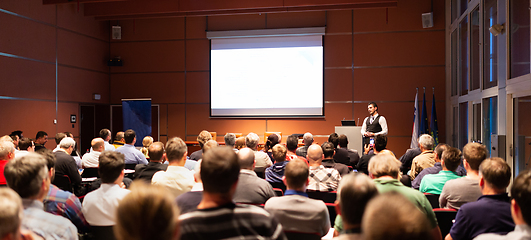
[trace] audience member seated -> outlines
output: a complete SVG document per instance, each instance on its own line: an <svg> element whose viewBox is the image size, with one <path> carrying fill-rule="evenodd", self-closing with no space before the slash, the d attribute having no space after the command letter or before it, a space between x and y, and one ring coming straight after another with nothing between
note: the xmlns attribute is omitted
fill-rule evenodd
<svg viewBox="0 0 531 240"><path fill-rule="evenodd" d="M48 139L48 135L47 133L43 131L38 131L40 132L37 132L34 143L35 145L35 151L36 151L42 148L45 148L45 144L47 143Z"/></svg>
<svg viewBox="0 0 531 240"><path fill-rule="evenodd" d="M241 136L243 137L240 137L236 138L235 142L235 146L234 146L236 150L240 150L242 148L246 147L245 141L245 137Z"/></svg>
<svg viewBox="0 0 531 240"><path fill-rule="evenodd" d="M388 192L377 196L368 203L362 222L362 229L365 240L388 240L392 239L417 240L436 239L431 236L429 222L424 214L413 204L405 197L399 193L395 192Z"/></svg>
<svg viewBox="0 0 531 240"><path fill-rule="evenodd" d="M197 164L194 170L194 178L195 184L189 192L184 193L177 197L175 201L180 210L180 214L182 214L194 211L198 208L197 207L202 200L203 194L203 185L201 179L200 172L202 159L197 161Z"/></svg>
<svg viewBox="0 0 531 240"><path fill-rule="evenodd" d="M123 154L125 158L125 164L148 164L148 162L145 156L139 150L135 148L134 144L136 143L136 134L134 130L130 129L124 133L124 138L125 144L121 147L117 148L116 151Z"/></svg>
<svg viewBox="0 0 531 240"><path fill-rule="evenodd" d="M148 157L149 159L148 150L149 146L153 143L153 137L149 136L145 136L142 142L143 146L141 149L141 151L147 159Z"/></svg>
<svg viewBox="0 0 531 240"><path fill-rule="evenodd" d="M82 211L88 223L92 226L113 226L116 222L116 210L120 202L129 192L122 183L124 176L124 168L125 164L124 155L116 151L105 151L100 155L99 162L99 173L102 183L101 187L96 190L89 193L85 196L82 206ZM140 219L134 219L138 221Z"/></svg>
<svg viewBox="0 0 531 240"><path fill-rule="evenodd" d="M5 240L15 240L19 239L30 240L37 240L44 239L29 231L21 229L23 213L23 205L21 199L16 192L9 188L0 188L0 206L2 206L2 210L0 212L0 239Z"/></svg>
<svg viewBox="0 0 531 240"><path fill-rule="evenodd" d="M187 157L187 145L181 138L175 137L166 142L166 157L169 162L169 165L166 171L160 171L154 174L152 180L152 184L165 186L173 196L175 198L180 195L191 190L194 184L194 180L192 172L184 167Z"/></svg>
<svg viewBox="0 0 531 240"><path fill-rule="evenodd" d="M4 174L4 168L7 163L11 160L15 158L15 149L14 144L8 141L0 141L0 185L6 185L7 183Z"/></svg>
<svg viewBox="0 0 531 240"><path fill-rule="evenodd" d="M404 176L408 176L408 172L410 171L413 159L421 153L421 151L419 147L415 147L417 148L413 148L407 149L405 153L401 156L399 160L400 160L402 164L400 170L401 168L401 171ZM417 145L419 145L418 140L420 140L419 138L417 141Z"/></svg>
<svg viewBox="0 0 531 240"><path fill-rule="evenodd" d="M235 193L233 198L234 202L238 203L259 204L263 204L270 198L275 196L274 192L271 185L265 180L258 177L254 171L255 166L256 162L254 157L255 157L256 152L255 152L249 148L242 148L238 153L239 164L241 169L240 172Z"/></svg>
<svg viewBox="0 0 531 240"><path fill-rule="evenodd" d="M100 155L105 149L105 143L104 139L100 138L95 138L91 141L91 145L92 151L89 152L83 155L82 160L82 164L83 168L97 168L99 164L98 160Z"/></svg>
<svg viewBox="0 0 531 240"><path fill-rule="evenodd" d="M306 132L303 136L303 140L304 146L302 146L296 149L296 155L301 157L306 158L308 149L313 143L314 139L313 140L313 136L310 132Z"/></svg>
<svg viewBox="0 0 531 240"><path fill-rule="evenodd" d="M26 155L31 152L33 152L35 151L35 147L34 143L31 139L27 138L21 138L21 139L19 142L19 148L20 150L15 152L15 157L21 157Z"/></svg>
<svg viewBox="0 0 531 240"><path fill-rule="evenodd" d="M340 163L345 165L345 166L349 164L350 160L348 151L345 149L337 147L339 146L339 136L337 133L333 133L329 135L328 142L332 143L335 152L333 156L333 158L336 163Z"/></svg>
<svg viewBox="0 0 531 240"><path fill-rule="evenodd" d="M22 228L32 231L47 240L54 239L58 240L71 239L78 239L77 230L75 226L67 219L63 217L54 215L44 211L44 206L43 201L49 191L50 185L50 179L46 161L43 156L35 153L30 153L25 156L11 160L6 164L4 172L9 187L17 192L22 199L24 209L24 217L22 221Z"/></svg>
<svg viewBox="0 0 531 240"><path fill-rule="evenodd" d="M359 161L356 167L358 171L359 172L364 173L368 175L369 174L368 167L370 160L377 154L382 151L386 149L387 143L387 136L383 135L379 134L381 135L376 135L374 143L373 152L371 153L370 151L371 147L369 146L365 146L364 149L364 154Z"/></svg>
<svg viewBox="0 0 531 240"><path fill-rule="evenodd" d="M463 155L464 157L463 164L467 172L466 177L448 181L444 186L439 199L440 206L443 208L459 209L463 204L476 201L483 194L479 185L479 166L487 158L487 150L485 146L479 143L467 143L463 149Z"/></svg>
<svg viewBox="0 0 531 240"><path fill-rule="evenodd" d="M54 138L57 145L55 149L53 149L53 152L55 152L59 150L60 148L60 142L63 138L67 137L65 133L61 132L57 133L56 132L55 138Z"/></svg>
<svg viewBox="0 0 531 240"><path fill-rule="evenodd" d="M246 136L245 140L247 148L249 148L253 151L255 156L256 165L255 167L258 172L265 172L265 169L271 166L272 166L272 162L268 154L262 151L258 151L257 149L259 141L260 140L257 134L256 134L252 132Z"/></svg>
<svg viewBox="0 0 531 240"><path fill-rule="evenodd" d="M411 181L413 181L420 172L424 169L434 166L435 162L435 154L433 150L434 144L434 140L429 134L424 134L419 137L419 146L421 153L412 160L411 169L409 175Z"/></svg>
<svg viewBox="0 0 531 240"><path fill-rule="evenodd" d="M81 156L77 150L77 141L76 143L74 139L74 145L74 146L70 155L74 158L76 165L78 169L82 169L82 165ZM74 138L73 134L70 132L64 132L66 136L67 137L71 137L69 138L75 139Z"/></svg>
<svg viewBox="0 0 531 240"><path fill-rule="evenodd" d="M359 173L353 173L345 176L340 183L338 190L338 197L336 201L336 211L338 215L336 218L336 226L341 226L343 229L334 229L334 236L341 234L340 236L333 239L340 240L361 239L361 224L363 215L367 204L372 198L378 195L378 191L374 183L367 175Z"/></svg>
<svg viewBox="0 0 531 240"><path fill-rule="evenodd" d="M480 178L479 183L483 195L477 201L464 204L458 211L453 225L449 233L446 237L445 240L460 239L472 239L480 234L487 233L496 233L505 234L513 230L515 226L511 214L511 206L510 199L506 191L511 179L511 170L508 164L502 159L497 157L484 160L479 167L479 174Z"/></svg>
<svg viewBox="0 0 531 240"><path fill-rule="evenodd" d="M387 154L379 154L372 158L369 164L369 176L374 179L377 188L380 193L395 191L406 197L411 202L421 211L425 214L428 220L431 230L432 239L441 239L441 233L436 220L435 214L427 198L420 192L409 187L404 186L399 180L401 162L391 155ZM389 198L385 200L389 201ZM397 225L397 227L403 225ZM388 202L394 202L394 198L393 201Z"/></svg>
<svg viewBox="0 0 531 240"><path fill-rule="evenodd" d="M286 155L287 151L286 147L280 144L278 144L273 147L272 152L272 156L275 161L275 164L265 170L265 180L271 183L281 183L283 182L282 177L283 179L285 169L288 162L286 159Z"/></svg>
<svg viewBox="0 0 531 240"><path fill-rule="evenodd" d="M344 164L336 162L333 157L335 156L335 152L333 143L329 142L324 142L321 146L323 152L324 158L322 161L322 165L326 167L327 168L332 168L337 169L341 176L347 175L350 171L346 164Z"/></svg>
<svg viewBox="0 0 531 240"><path fill-rule="evenodd" d="M296 154L296 150L298 146L298 139L295 135L291 135L287 137L286 144L287 151L286 156L286 160L289 161L294 159L298 157Z"/></svg>
<svg viewBox="0 0 531 240"><path fill-rule="evenodd" d="M359 161L360 158L359 155L358 151L353 149L348 149L348 142L349 144L348 138L345 134L341 134L340 136L339 134L338 144L339 148L347 150L349 157L349 163L346 165L350 166L355 167Z"/></svg>
<svg viewBox="0 0 531 240"><path fill-rule="evenodd" d="M163 163L165 156L163 143L159 142L155 142L148 147L149 162L147 165L143 164L139 164L135 166L135 172L133 176L134 179L141 179L149 183L151 183L154 174L159 171L166 171L168 165L164 164Z"/></svg>
<svg viewBox="0 0 531 240"><path fill-rule="evenodd" d="M77 228L78 233L85 233L89 231L89 226L85 219L83 214L81 210L82 206L80 200L73 194L67 191L64 191L52 184L50 184L50 188L43 202L44 204L44 210L49 213L60 216L62 216L70 220ZM48 173L49 177L53 180L55 173L55 165L56 159L54 155L51 150L46 149L42 149L36 152L43 156L47 163Z"/></svg>
<svg viewBox="0 0 531 240"><path fill-rule="evenodd" d="M121 131L116 133L115 140L113 141L113 145L115 148L116 149L120 147L124 146L125 143L124 136L125 133Z"/></svg>
<svg viewBox="0 0 531 240"><path fill-rule="evenodd" d="M271 160L273 160L273 156L272 149L273 147L281 142L281 138L280 135L276 134L272 134L270 135L269 135L266 142L265 142L263 151L268 155Z"/></svg>
<svg viewBox="0 0 531 240"><path fill-rule="evenodd" d="M456 148L450 147L449 149L445 150L442 154L441 164L443 169L439 173L435 174L426 175L422 180L420 187L420 191L424 193L434 194L437 195L441 194L443 187L448 180L456 179L461 177L455 172L457 168L461 163L461 151Z"/></svg>
<svg viewBox="0 0 531 240"><path fill-rule="evenodd" d="M434 151L435 155L435 160L436 162L433 167L431 167L424 169L420 172L412 183L412 188L419 189L423 177L429 174L434 174L438 173L443 170L442 169L441 161L442 153L450 147L447 144L441 143L439 144L438 144ZM460 164L455 171L457 175L461 176L465 176L466 175L466 171Z"/></svg>
<svg viewBox="0 0 531 240"><path fill-rule="evenodd" d="M201 177L204 189L203 194L203 198L196 211L184 214L179 217L180 222L181 240L222 239L285 239L282 227L269 213L260 207L245 205L235 205L232 200L238 183L238 177L240 174L240 169L238 157L231 148L224 147L217 147L206 153L201 164Z"/></svg>
<svg viewBox="0 0 531 240"><path fill-rule="evenodd" d="M285 231L291 231L309 233L317 233L321 236L326 235L330 229L330 222L328 210L324 202L320 200L310 199L306 193L306 188L309 181L309 170L307 165L302 159L294 159L287 164L285 174L283 180L288 188L284 196L272 198L267 201L264 208L274 216L282 225Z"/></svg>
<svg viewBox="0 0 531 240"><path fill-rule="evenodd" d="M150 186L142 182L135 182L131 189L131 193L124 197L117 209L117 217L114 232L118 240L149 240L153 239L162 240L177 240L179 236L178 220L179 212L178 208L173 204L173 200L165 191L164 187Z"/></svg>
<svg viewBox="0 0 531 240"><path fill-rule="evenodd" d="M529 223L531 223L531 205L529 204L531 200L531 171L525 170L519 174L519 175L513 182L511 190L511 208L512 218L516 226L514 230L506 235L500 235L491 233L487 234L482 234L473 239L477 240L527 240L531 239L531 228Z"/></svg>
<svg viewBox="0 0 531 240"><path fill-rule="evenodd" d="M70 155L74 149L75 142L71 137L66 137L61 140L60 145L60 149L52 154L54 154L56 158L55 169L55 174L60 175L64 175L68 176L73 187L76 189L80 186L82 180L75 161L73 157ZM67 191L71 189L62 189Z"/></svg>
<svg viewBox="0 0 531 240"><path fill-rule="evenodd" d="M107 151L113 151L115 150L115 146L111 144L110 144L109 140L110 142L112 134L111 131L108 129L101 129L99 133L99 137L103 139L104 141L104 150Z"/></svg>
<svg viewBox="0 0 531 240"><path fill-rule="evenodd" d="M232 148L236 150L235 147L236 135L233 133L226 133L226 135L224 137L225 146Z"/></svg>
<svg viewBox="0 0 531 240"><path fill-rule="evenodd" d="M325 192L332 191L336 191L340 180L341 180L341 176L337 170L333 168L325 168L322 164L323 156L323 152L321 147L316 144L312 144L308 149L307 154L307 158L310 164L309 171L309 177L310 175L308 190L318 191Z"/></svg>
<svg viewBox="0 0 531 240"><path fill-rule="evenodd" d="M14 132L12 132L9 136L12 138L13 142L14 145L16 150L20 149L19 148L18 144L20 140L23 137L21 137Z"/></svg>
<svg viewBox="0 0 531 240"><path fill-rule="evenodd" d="M212 136L209 131L204 130L202 131L201 131L197 137L197 140L201 148L201 149L194 152L190 155L190 159L192 160L196 160L196 161L202 158L203 152L203 147L206 142L210 140L212 140Z"/></svg>

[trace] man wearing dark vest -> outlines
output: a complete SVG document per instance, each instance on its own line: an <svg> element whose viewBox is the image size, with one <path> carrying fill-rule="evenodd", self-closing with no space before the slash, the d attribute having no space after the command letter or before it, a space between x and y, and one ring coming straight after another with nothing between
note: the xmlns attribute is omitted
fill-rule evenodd
<svg viewBox="0 0 531 240"><path fill-rule="evenodd" d="M374 102L370 102L368 105L369 116L364 119L361 131L363 138L363 144L368 145L372 137L373 139L377 135L387 135L388 131L387 123L385 117L378 114L378 105Z"/></svg>

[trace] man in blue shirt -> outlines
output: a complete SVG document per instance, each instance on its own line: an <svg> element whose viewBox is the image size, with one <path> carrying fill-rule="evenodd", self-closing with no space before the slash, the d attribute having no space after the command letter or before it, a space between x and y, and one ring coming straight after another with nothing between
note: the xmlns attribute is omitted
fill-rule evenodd
<svg viewBox="0 0 531 240"><path fill-rule="evenodd" d="M124 146L117 148L116 151L121 153L124 154L125 158L125 164L148 164L148 162L144 154L137 149L136 149L134 145L136 142L136 134L134 130L130 129L124 132L124 139L125 143Z"/></svg>
<svg viewBox="0 0 531 240"><path fill-rule="evenodd" d="M480 179L479 184L483 195L477 201L464 204L459 210L449 234L446 236L445 240L460 239L472 239L480 234L487 233L496 233L505 234L513 230L515 226L511 214L511 204L506 189L510 182L511 176L511 170L508 164L503 159L495 157L483 161L479 168Z"/></svg>
<svg viewBox="0 0 531 240"><path fill-rule="evenodd" d="M442 153L441 165L443 170L436 174L431 174L424 177L421 182L420 189L421 192L426 193L440 195L442 191L443 187L448 180L456 179L461 177L455 172L457 168L461 163L461 151L456 148L451 147Z"/></svg>

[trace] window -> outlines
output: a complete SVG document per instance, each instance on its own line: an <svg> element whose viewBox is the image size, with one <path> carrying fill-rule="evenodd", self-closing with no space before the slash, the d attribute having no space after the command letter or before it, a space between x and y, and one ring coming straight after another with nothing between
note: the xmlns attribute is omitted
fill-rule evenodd
<svg viewBox="0 0 531 240"><path fill-rule="evenodd" d="M530 13L529 9L530 5L529 1L509 1L510 5L510 61L511 59L510 68L511 79L517 77L530 73Z"/></svg>
<svg viewBox="0 0 531 240"><path fill-rule="evenodd" d="M475 90L480 88L480 53L481 49L479 39L480 41L480 27L479 8L476 8L471 14L471 21L470 28L471 34L470 53L471 57L470 70L470 90Z"/></svg>
<svg viewBox="0 0 531 240"><path fill-rule="evenodd" d="M455 0L452 0L451 3L451 20L452 22L455 21L458 16L457 15L458 7L457 2L459 1Z"/></svg>
<svg viewBox="0 0 531 240"><path fill-rule="evenodd" d="M459 123L459 113L458 108L459 107L455 106L453 108L453 121L452 142L452 146L456 147L459 146L458 138L459 134L459 127L458 129Z"/></svg>
<svg viewBox="0 0 531 240"><path fill-rule="evenodd" d="M531 97L527 95L527 97L514 98L514 128L515 126L514 133L515 161L514 172L516 177L521 171L531 168L531 126L529 123L529 113L531 110Z"/></svg>
<svg viewBox="0 0 531 240"><path fill-rule="evenodd" d="M468 3L468 0L460 0L460 15L461 15L466 11Z"/></svg>
<svg viewBox="0 0 531 240"><path fill-rule="evenodd" d="M483 99L483 143L487 148L490 154L492 149L491 146L491 135L497 133L497 97L493 97L489 98Z"/></svg>
<svg viewBox="0 0 531 240"><path fill-rule="evenodd" d="M477 104L473 104L473 135L471 141L481 141L481 126L482 128L481 121L481 104L479 103Z"/></svg>
<svg viewBox="0 0 531 240"><path fill-rule="evenodd" d="M468 142L468 102L464 102L459 104L459 148L462 149Z"/></svg>
<svg viewBox="0 0 531 240"><path fill-rule="evenodd" d="M451 86L451 96L456 96L457 94L457 85L458 71L457 66L458 68L457 53L457 31L453 31L451 35Z"/></svg>
<svg viewBox="0 0 531 240"><path fill-rule="evenodd" d="M469 55L468 48L468 19L466 16L460 23L459 28L460 32L459 41L459 61L460 69L459 73L460 87L460 95L466 95L468 92L468 59Z"/></svg>
<svg viewBox="0 0 531 240"><path fill-rule="evenodd" d="M489 28L497 23L497 0L485 0L484 13L483 31L484 37L484 48L483 61L484 65L483 84L483 90L492 87L497 86L497 78L498 70L497 72L498 62L498 53L497 49L498 45L498 39L493 35L489 32Z"/></svg>

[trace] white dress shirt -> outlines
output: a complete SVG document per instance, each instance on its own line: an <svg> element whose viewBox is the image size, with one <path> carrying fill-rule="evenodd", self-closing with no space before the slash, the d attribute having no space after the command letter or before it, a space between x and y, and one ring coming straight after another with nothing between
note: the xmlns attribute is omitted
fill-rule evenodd
<svg viewBox="0 0 531 240"><path fill-rule="evenodd" d="M116 221L116 210L120 202L130 191L126 189L122 189L119 185L113 183L109 184L104 182L101 187L87 194L83 202L82 211L84 215L87 222L92 226L111 226L115 225Z"/></svg>
<svg viewBox="0 0 531 240"><path fill-rule="evenodd" d="M97 168L99 165L99 157L101 153L102 152L95 151L91 151L91 152L84 154L82 158L82 164L84 168Z"/></svg>
<svg viewBox="0 0 531 240"><path fill-rule="evenodd" d="M382 129L382 131L373 134L378 135L387 135L388 133L388 128L386 120L384 116L380 116L379 121L379 123ZM366 123L370 116L364 119L363 122L361 130L362 137L363 136L368 132L366 131L367 127ZM380 115L378 114L377 114L373 117L375 118Z"/></svg>
<svg viewBox="0 0 531 240"><path fill-rule="evenodd" d="M152 184L155 184L165 186L172 193L174 197L176 197L182 194L191 190L195 183L192 171L191 171L184 167L180 166L168 166L167 171L160 171L154 174L152 180Z"/></svg>

